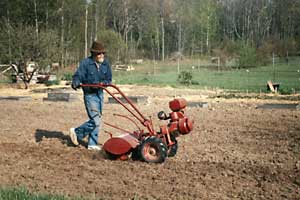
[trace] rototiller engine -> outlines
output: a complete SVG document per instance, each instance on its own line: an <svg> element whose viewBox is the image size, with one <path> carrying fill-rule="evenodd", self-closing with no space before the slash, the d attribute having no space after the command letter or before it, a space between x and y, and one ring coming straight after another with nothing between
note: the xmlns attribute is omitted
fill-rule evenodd
<svg viewBox="0 0 300 200"><path fill-rule="evenodd" d="M167 115L163 110L158 113L158 118L161 120L168 120L168 124L160 126L160 130L157 132L154 130L152 120L144 117L143 115L132 102L116 85L110 84L106 85L102 84L83 84L82 87L96 87L101 88L104 90L120 104L137 120L147 129L145 131L139 127L135 120L128 116L117 114L115 116L126 118L136 126L138 130L132 131L128 131L107 122L104 122L104 124L124 132L121 135L113 137L113 133L109 133L111 137L104 143L103 148L108 156L112 159L126 160L130 157L134 160L140 160L152 163L159 163L164 162L167 157L171 157L176 155L178 147L176 137L190 133L193 128L193 121L186 116L183 109L186 107L187 103L185 99L175 99L169 102L169 108L173 111ZM121 95L122 99L116 95Z"/></svg>

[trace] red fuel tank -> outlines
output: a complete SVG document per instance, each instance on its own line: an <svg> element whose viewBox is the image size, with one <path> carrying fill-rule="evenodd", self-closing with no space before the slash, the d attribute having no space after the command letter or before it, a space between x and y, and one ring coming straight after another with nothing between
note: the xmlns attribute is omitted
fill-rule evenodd
<svg viewBox="0 0 300 200"><path fill-rule="evenodd" d="M182 98L178 99L175 99L169 102L169 108L174 112L176 112L180 110L185 108L187 104L186 100Z"/></svg>

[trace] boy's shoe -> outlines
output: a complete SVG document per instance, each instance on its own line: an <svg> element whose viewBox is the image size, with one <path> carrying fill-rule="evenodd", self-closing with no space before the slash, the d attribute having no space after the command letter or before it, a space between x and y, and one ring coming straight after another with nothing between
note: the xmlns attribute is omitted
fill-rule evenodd
<svg viewBox="0 0 300 200"><path fill-rule="evenodd" d="M88 145L88 150L91 150L100 151L102 148L96 145L90 145L89 147Z"/></svg>
<svg viewBox="0 0 300 200"><path fill-rule="evenodd" d="M75 128L70 128L69 134L70 136L70 138L72 142L75 146L78 146L79 144L77 138L76 131L75 133Z"/></svg>

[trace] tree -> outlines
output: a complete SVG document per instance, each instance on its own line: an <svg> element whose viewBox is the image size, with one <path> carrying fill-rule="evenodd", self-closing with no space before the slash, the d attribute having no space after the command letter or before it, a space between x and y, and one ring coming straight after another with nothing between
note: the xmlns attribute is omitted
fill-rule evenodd
<svg viewBox="0 0 300 200"><path fill-rule="evenodd" d="M119 56L123 58L141 57L164 60L175 51L179 51L184 54L199 52L204 55L208 55L223 44L234 44L242 41L256 49L270 46L265 42L272 41L282 56L292 54L299 51L300 19L300 0L294 0L213 0L119 0L65 0L61 1L45 0L1 0L0 9L1 28L6 26L17 27L34 27L33 33L35 37L34 42L40 42L42 33L52 32L58 37L55 42L59 47L59 60L62 66L74 64L87 55L89 46L103 31L112 33L110 40L120 36L126 47ZM12 38L14 34L11 29L4 28L0 35L0 58L1 62L9 62L13 56ZM48 48L49 55L42 58L48 61L52 50ZM36 44L38 50L41 44ZM123 56L124 52L128 56Z"/></svg>
<svg viewBox="0 0 300 200"><path fill-rule="evenodd" d="M122 38L121 35L113 31L109 30L104 30L100 32L98 32L97 37L101 41L105 44L105 47L108 53L108 56L110 56L110 59L108 59L112 62L117 61L126 61L127 54L126 53L126 49L127 47L125 42Z"/></svg>
<svg viewBox="0 0 300 200"><path fill-rule="evenodd" d="M58 53L58 35L56 32L52 31L45 32L41 31L39 35L39 41L36 40L36 35L32 33L36 30L34 26L28 25L24 25L20 23L14 26L5 27L15 34L11 35L11 46L13 50L12 53L12 61L18 64L20 69L23 73L21 78L25 85L25 89L27 89L34 73L36 71L43 68L58 59L59 54ZM31 61L35 61L34 62L38 63L38 67L32 72L27 71L27 63Z"/></svg>

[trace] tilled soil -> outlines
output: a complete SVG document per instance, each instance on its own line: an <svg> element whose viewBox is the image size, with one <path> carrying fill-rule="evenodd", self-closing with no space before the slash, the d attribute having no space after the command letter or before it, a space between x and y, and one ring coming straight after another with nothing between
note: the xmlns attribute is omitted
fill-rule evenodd
<svg viewBox="0 0 300 200"><path fill-rule="evenodd" d="M25 187L35 193L59 194L75 197L80 196L90 199L240 199L300 199L300 111L284 109L257 109L258 105L272 101L270 100L259 101L242 99L243 100L202 99L201 92L182 90L179 95L193 101L209 101L209 108L189 107L185 110L194 121L194 130L189 134L178 138L179 147L176 157L168 158L163 164L151 164L138 161L114 161L106 159L104 151L99 153L87 150L84 146L76 147L72 146L68 134L69 128L79 125L86 120L86 113L82 101L68 102L51 102L43 101L39 98L34 98L30 101L0 101L0 187ZM161 110L168 112L168 103L178 92L169 92L173 89L155 88L137 88L127 88L126 93L132 95L149 95L150 103L137 105L146 116L152 116L156 127L163 122L156 121L156 113ZM126 113L118 104L105 104L103 120L115 123L125 128L131 128L126 120L113 117L113 113ZM110 137L102 130L99 143L103 143Z"/></svg>

